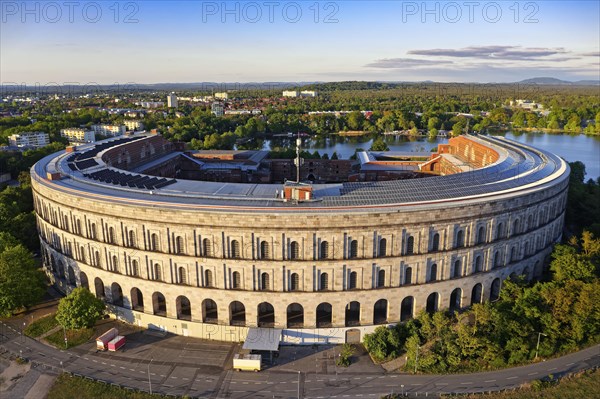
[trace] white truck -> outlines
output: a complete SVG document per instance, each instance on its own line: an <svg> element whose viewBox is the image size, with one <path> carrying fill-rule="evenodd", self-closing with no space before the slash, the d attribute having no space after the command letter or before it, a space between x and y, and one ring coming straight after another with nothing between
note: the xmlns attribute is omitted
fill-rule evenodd
<svg viewBox="0 0 600 399"><path fill-rule="evenodd" d="M239 353L234 355L233 364L233 369L240 371L252 371L257 372L261 370L261 364L262 356L259 354Z"/></svg>

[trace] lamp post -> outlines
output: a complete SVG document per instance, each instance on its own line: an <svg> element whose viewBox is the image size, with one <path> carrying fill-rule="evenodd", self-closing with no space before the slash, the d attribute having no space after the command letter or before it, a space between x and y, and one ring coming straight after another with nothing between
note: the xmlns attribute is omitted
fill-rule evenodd
<svg viewBox="0 0 600 399"><path fill-rule="evenodd" d="M149 389L149 393L152 394L152 390L150 374L150 364L151 364L153 360L152 358L148 364L148 377Z"/></svg>
<svg viewBox="0 0 600 399"><path fill-rule="evenodd" d="M401 396L404 397L404 386L405 385L401 384Z"/></svg>
<svg viewBox="0 0 600 399"><path fill-rule="evenodd" d="M538 337L537 341L535 357L534 360L538 358L539 347L540 343L541 335L546 336L548 335L541 332L538 332Z"/></svg>
<svg viewBox="0 0 600 399"><path fill-rule="evenodd" d="M301 371L298 371L298 379L297 394L297 398L300 399L300 385Z"/></svg>

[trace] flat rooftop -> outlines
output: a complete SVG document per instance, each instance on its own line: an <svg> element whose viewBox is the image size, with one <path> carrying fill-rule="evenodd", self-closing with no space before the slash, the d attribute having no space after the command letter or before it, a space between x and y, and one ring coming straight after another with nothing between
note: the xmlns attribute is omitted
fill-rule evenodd
<svg viewBox="0 0 600 399"><path fill-rule="evenodd" d="M312 185L314 199L298 203L285 201L276 195L283 189L283 184L254 184L177 180L164 187L152 190L132 187L125 187L93 180L84 176L84 172L70 168L67 159L72 155L64 152L52 154L39 161L32 169L33 178L58 190L64 190L84 196L141 206L158 206L184 208L210 208L236 211L273 209L282 211L295 210L346 210L353 211L361 209L452 202L501 195L511 195L518 191L540 188L568 175L568 165L556 155L499 137L483 136L464 136L469 139L494 149L499 155L498 160L491 165L477 169L465 166L462 173L417 179L369 182L352 182ZM135 173L108 167L102 160L102 150L93 158L97 165L85 170L85 174L106 169L127 173ZM59 180L46 180L47 173L61 173L64 177ZM79 147L78 152L90 151L95 145ZM110 148L110 139L98 143ZM127 143L118 143L114 145L127 145Z"/></svg>

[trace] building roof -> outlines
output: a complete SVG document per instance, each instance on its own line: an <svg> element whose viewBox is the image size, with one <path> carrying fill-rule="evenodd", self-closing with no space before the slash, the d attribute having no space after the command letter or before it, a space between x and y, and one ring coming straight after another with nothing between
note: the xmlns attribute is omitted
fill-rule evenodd
<svg viewBox="0 0 600 399"><path fill-rule="evenodd" d="M61 153L50 155L34 165L32 176L45 185L53 185L55 189L70 191L78 195L136 206L155 206L239 212L272 210L277 211L298 211L321 212L328 210L374 212L382 208L397 207L450 206L466 200L488 201L495 196L513 195L518 192L544 189L568 178L569 166L556 155L500 137L476 136L465 136L469 139L492 148L499 154L498 161L482 168L463 167L463 173L419 179L367 182L352 182L313 185L313 200L297 203L287 202L276 194L282 190L282 184L256 184L196 181L177 179L153 189L108 183L89 178L89 173L106 169L123 174L135 173L108 167L101 159L102 153L112 145L128 145L113 139L78 148L78 152L94 151L95 146L102 145L104 151L99 151L93 159L97 165L83 171L68 167L69 154ZM51 181L44 179L48 172L64 174L65 178ZM136 138L142 139L149 134L139 134Z"/></svg>
<svg viewBox="0 0 600 399"><path fill-rule="evenodd" d="M282 329L264 328L249 328L247 336L242 348L245 350L268 351L279 351L279 344L281 340L282 333Z"/></svg>

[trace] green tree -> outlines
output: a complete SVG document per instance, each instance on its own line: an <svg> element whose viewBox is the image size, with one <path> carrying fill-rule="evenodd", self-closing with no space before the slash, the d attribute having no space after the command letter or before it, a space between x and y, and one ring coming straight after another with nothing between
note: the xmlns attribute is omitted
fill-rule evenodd
<svg viewBox="0 0 600 399"><path fill-rule="evenodd" d="M45 278L42 272L35 267L35 263L31 253L23 246L19 244L15 244L16 240L9 235L0 232L0 315L5 317L10 315L14 311L21 308L30 306L38 302L45 292Z"/></svg>
<svg viewBox="0 0 600 399"><path fill-rule="evenodd" d="M93 295L88 289L81 287L74 289L68 296L60 300L56 317L57 321L66 328L71 329L80 329L86 327L92 327L95 323L103 314L105 307L104 303Z"/></svg>
<svg viewBox="0 0 600 399"><path fill-rule="evenodd" d="M389 147L381 137L378 137L378 138L374 140L371 146L370 151L389 151Z"/></svg>

